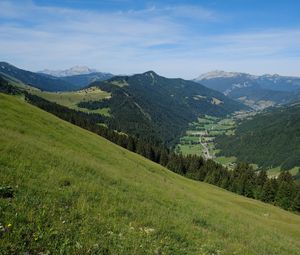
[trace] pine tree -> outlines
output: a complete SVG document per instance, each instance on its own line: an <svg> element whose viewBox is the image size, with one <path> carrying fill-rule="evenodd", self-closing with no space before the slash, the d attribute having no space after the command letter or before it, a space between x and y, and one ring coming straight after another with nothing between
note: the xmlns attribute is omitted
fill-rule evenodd
<svg viewBox="0 0 300 255"><path fill-rule="evenodd" d="M196 173L200 168L203 164L203 162L202 158L196 156L192 156L189 160L188 158L189 163L188 170L189 173Z"/></svg>
<svg viewBox="0 0 300 255"><path fill-rule="evenodd" d="M254 190L253 188L254 193L255 194L253 194L256 199L262 199L261 197L262 195L264 184L267 182L268 178L266 170L262 169L264 170L260 170L256 177L255 186Z"/></svg>
<svg viewBox="0 0 300 255"><path fill-rule="evenodd" d="M293 185L292 185L288 182L284 182L283 180L280 185L276 197L275 201L277 205L285 209L291 209L293 205Z"/></svg>
<svg viewBox="0 0 300 255"><path fill-rule="evenodd" d="M266 181L263 187L261 197L260 197L262 201L270 203L274 202L275 197L276 193L276 190L273 184L273 180L271 179L270 179Z"/></svg>
<svg viewBox="0 0 300 255"><path fill-rule="evenodd" d="M279 175L278 178L278 182L280 183L285 182L289 183L293 183L293 178L290 172L286 171L282 171Z"/></svg>
<svg viewBox="0 0 300 255"><path fill-rule="evenodd" d="M259 187L263 187L265 183L268 179L267 173L266 170L262 169L264 170L259 171L259 172L256 179L256 185L261 186Z"/></svg>
<svg viewBox="0 0 300 255"><path fill-rule="evenodd" d="M167 152L164 150L162 150L160 157L160 164L164 166L166 166L168 164L169 158Z"/></svg>
<svg viewBox="0 0 300 255"><path fill-rule="evenodd" d="M133 138L131 137L128 138L127 149L134 152L136 149L135 142Z"/></svg>
<svg viewBox="0 0 300 255"><path fill-rule="evenodd" d="M296 196L295 197L293 203L293 209L296 211L300 212L300 189L299 189Z"/></svg>

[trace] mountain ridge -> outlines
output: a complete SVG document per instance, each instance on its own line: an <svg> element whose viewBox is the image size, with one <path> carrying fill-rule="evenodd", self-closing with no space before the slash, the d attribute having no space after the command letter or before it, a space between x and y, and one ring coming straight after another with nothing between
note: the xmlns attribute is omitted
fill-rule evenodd
<svg viewBox="0 0 300 255"><path fill-rule="evenodd" d="M56 77L47 75L40 74L25 70L16 67L6 62L0 62L0 74L3 73L6 75L10 76L19 80L25 84L42 90L49 91L61 91L72 90L73 86L69 83Z"/></svg>
<svg viewBox="0 0 300 255"><path fill-rule="evenodd" d="M214 71L203 74L193 80L210 88L218 91L234 99L242 102L255 109L261 109L278 104L285 104L300 99L300 77L282 76L277 74L271 75L267 74L261 75L253 75L245 73L218 71Z"/></svg>
<svg viewBox="0 0 300 255"><path fill-rule="evenodd" d="M46 69L36 72L50 75L52 76L61 77L69 76L87 74L100 72L96 69L90 68L86 66L83 66L77 65L66 69L56 70Z"/></svg>
<svg viewBox="0 0 300 255"><path fill-rule="evenodd" d="M127 132L134 132L134 136L148 133L159 137L168 142L175 138L187 127L188 123L196 119L201 114L219 115L218 116L229 114L236 110L245 109L249 109L240 103L228 98L221 93L210 89L194 82L178 78L166 78L157 74L153 71L148 71L141 74L137 74L130 76L116 76L108 80L100 82L93 82L90 86L98 87L102 90L112 94L111 98L100 102L86 102L80 105L85 108L106 107L110 107L110 112L113 117L111 120L117 127L125 127Z"/></svg>
<svg viewBox="0 0 300 255"><path fill-rule="evenodd" d="M44 73L37 73L21 69L17 67L6 62L0 62L0 73L16 79L25 84L45 91L55 92L62 91L69 91L81 89L85 87L92 82L99 80L105 80L110 78L115 75L108 73L97 72L93 69L87 69L92 71L86 74L81 74L69 76L54 76L50 74ZM85 72L87 72L84 68Z"/></svg>
<svg viewBox="0 0 300 255"><path fill-rule="evenodd" d="M299 79L300 78L299 76L287 75L281 75L276 73L272 74L267 73L259 75L257 75L245 72L229 71L220 70L216 69L208 72L203 73L197 77L191 80L195 80L198 81L204 79L218 78L218 77L222 78L227 77L231 77L240 76L244 75L250 77L254 79L259 79L260 77L269 78L281 78L279 77L288 78L294 79L293 78Z"/></svg>

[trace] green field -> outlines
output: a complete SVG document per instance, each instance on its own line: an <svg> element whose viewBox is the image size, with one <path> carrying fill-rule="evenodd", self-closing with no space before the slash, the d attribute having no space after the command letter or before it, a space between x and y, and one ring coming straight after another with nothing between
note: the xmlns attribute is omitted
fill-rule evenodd
<svg viewBox="0 0 300 255"><path fill-rule="evenodd" d="M96 87L92 87L76 91L66 92L53 92L41 91L41 90L25 84L14 78L4 74L5 79L8 80L11 85L18 87L25 90L30 93L38 96L43 98L47 100L67 107L73 109L80 111L87 112L98 113L105 116L110 116L110 108L104 108L92 110L84 108L78 107L78 103L82 102L91 101L99 101L105 99L110 98L110 93L103 91Z"/></svg>
<svg viewBox="0 0 300 255"><path fill-rule="evenodd" d="M268 169L267 172L270 177L277 177L281 171L282 171L280 167L275 167L277 168ZM293 176L297 174L298 174L298 173L300 170L300 168L299 167L295 167L289 170L289 171Z"/></svg>
<svg viewBox="0 0 300 255"><path fill-rule="evenodd" d="M236 157L222 157L216 156L216 153L214 141L215 137L221 135L225 134L230 135L234 133L235 123L234 118L227 118L223 119L207 115L197 119L197 122L190 123L189 127L184 136L180 138L180 143L176 146L176 151L185 155L189 154L193 154L202 156L206 157L204 148L200 141L201 140L205 145L208 149L211 158L215 159L218 162L226 166L232 166L236 161Z"/></svg>
<svg viewBox="0 0 300 255"><path fill-rule="evenodd" d="M49 101L65 106L69 108L86 112L92 112L102 114L108 116L109 116L109 108L107 108L92 110L87 109L78 107L77 104L81 102L88 101L97 101L105 99L110 97L110 94L95 87L91 87L89 88L77 91L67 92L46 92L38 90L32 91L31 93L41 97Z"/></svg>
<svg viewBox="0 0 300 255"><path fill-rule="evenodd" d="M184 155L196 155L201 156L202 154L203 146L202 148L201 144L192 145L186 144L179 144L177 147L178 152L180 152Z"/></svg>
<svg viewBox="0 0 300 255"><path fill-rule="evenodd" d="M228 165L234 162L236 162L236 157L226 157L222 156L220 157L216 157L215 160L216 161L221 164L224 165Z"/></svg>
<svg viewBox="0 0 300 255"><path fill-rule="evenodd" d="M186 144L193 143L197 143L199 142L199 138L200 137L191 135L189 136L185 136L180 139L181 143Z"/></svg>
<svg viewBox="0 0 300 255"><path fill-rule="evenodd" d="M0 234L0 254L229 254L277 254L284 255L299 254L300 246L300 216L273 206L237 195L208 184L190 180L176 174L136 154L130 152L94 134L59 119L15 97L0 94L0 186L11 186L15 193L14 199L0 198L0 222L2 227Z"/></svg>

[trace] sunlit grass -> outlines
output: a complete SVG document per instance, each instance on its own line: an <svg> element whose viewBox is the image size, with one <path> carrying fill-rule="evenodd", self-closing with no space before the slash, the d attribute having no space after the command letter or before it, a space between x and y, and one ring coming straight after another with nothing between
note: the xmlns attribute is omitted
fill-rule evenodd
<svg viewBox="0 0 300 255"><path fill-rule="evenodd" d="M0 222L6 231L0 233L0 254L163 254L288 254L298 254L300 249L300 216L270 205L234 194L211 185L186 179L136 154L127 151L94 134L67 123L16 98L0 94L0 186L12 186L15 193L12 199L0 198Z"/></svg>
<svg viewBox="0 0 300 255"><path fill-rule="evenodd" d="M86 112L91 112L98 113L102 114L106 116L109 116L109 108L107 108L92 110L78 107L78 103L82 102L93 101L99 101L110 97L110 93L103 91L98 88L94 87L89 88L77 91L67 92L47 92L38 90L32 91L31 92L31 93L41 97L49 101L65 106L69 108Z"/></svg>

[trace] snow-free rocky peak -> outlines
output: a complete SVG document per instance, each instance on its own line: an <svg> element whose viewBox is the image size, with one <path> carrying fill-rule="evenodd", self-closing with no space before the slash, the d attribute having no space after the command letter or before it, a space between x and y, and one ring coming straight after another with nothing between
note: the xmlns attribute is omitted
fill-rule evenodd
<svg viewBox="0 0 300 255"><path fill-rule="evenodd" d="M206 79L206 80L220 78L232 78L240 76L246 76L254 78L256 77L245 73L233 72L228 72L219 70L215 70L215 71L208 72L201 75L194 79L196 81L200 81Z"/></svg>
<svg viewBox="0 0 300 255"><path fill-rule="evenodd" d="M52 70L46 69L39 72L40 73L42 73L58 77L62 77L69 76L77 75L88 74L98 72L96 69L92 69L86 66L75 66L65 70Z"/></svg>

